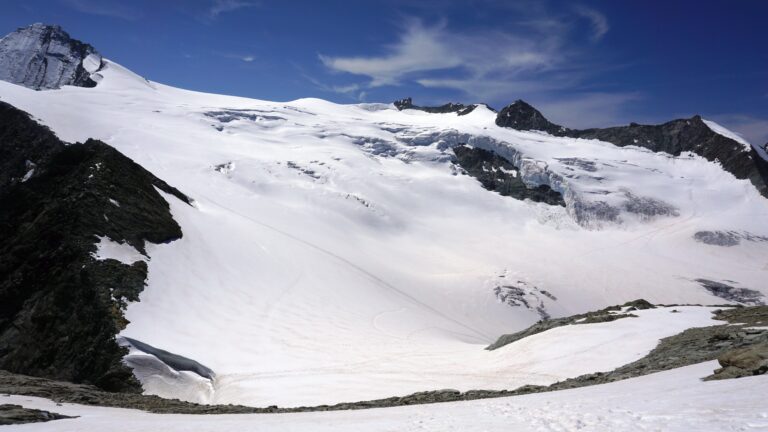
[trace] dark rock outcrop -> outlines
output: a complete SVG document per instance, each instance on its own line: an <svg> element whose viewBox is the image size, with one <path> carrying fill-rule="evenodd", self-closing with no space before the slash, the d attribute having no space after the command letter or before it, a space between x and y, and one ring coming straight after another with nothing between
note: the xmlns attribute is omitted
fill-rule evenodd
<svg viewBox="0 0 768 432"><path fill-rule="evenodd" d="M456 103L448 103L435 107L429 107L417 106L413 104L412 99L409 97L394 102L395 107L399 110L411 109L418 110L430 113L457 113L457 115L465 115L470 113L478 106L475 104L467 105Z"/></svg>
<svg viewBox="0 0 768 432"><path fill-rule="evenodd" d="M726 281L730 283L719 281L714 281L702 278L694 280L713 295L728 301L736 302L745 305L755 306L759 305L763 305L763 294L759 291L741 287L732 286L733 281Z"/></svg>
<svg viewBox="0 0 768 432"><path fill-rule="evenodd" d="M561 194L546 185L540 185L534 188L528 187L523 181L518 168L508 161L493 152L474 147L464 146L457 146L452 149L455 155L455 162L470 175L478 179L484 188L491 191L495 191L504 196L510 196L519 200L529 199L536 202L542 202L552 205L566 206Z"/></svg>
<svg viewBox="0 0 768 432"><path fill-rule="evenodd" d="M768 237L757 235L744 231L740 232L731 230L727 231L705 231L707 230L695 232L693 238L697 241L708 245L729 247L739 245L742 240L753 242L768 242Z"/></svg>
<svg viewBox="0 0 768 432"><path fill-rule="evenodd" d="M90 76L102 67L102 59L93 46L71 38L60 26L37 23L17 30L0 39L0 79L37 90L50 89L57 89L64 85L87 87L93 87L97 84Z"/></svg>
<svg viewBox="0 0 768 432"><path fill-rule="evenodd" d="M656 152L663 152L676 156L684 152L692 152L710 161L718 161L724 169L739 179L749 179L762 195L768 197L768 162L761 157L754 148L746 149L743 144L717 133L710 129L698 115L688 119L679 119L658 125L641 125L633 122L628 126L586 129L582 130L570 129L550 122L537 110L526 102L519 100L499 111L496 121L497 126L521 130L536 130L543 131L555 136L601 140L620 146L637 146L646 148Z"/></svg>
<svg viewBox="0 0 768 432"><path fill-rule="evenodd" d="M537 110L534 107L522 100L518 100L513 103L503 108L497 115L496 122L497 126L526 131L531 130L543 131L558 136L564 136L567 131L567 129L548 120Z"/></svg>
<svg viewBox="0 0 768 432"><path fill-rule="evenodd" d="M714 374L706 378L711 380L737 378L764 374L768 372L768 343L763 343L741 348L734 349L727 351L718 357L718 361L722 368L715 370Z"/></svg>
<svg viewBox="0 0 768 432"><path fill-rule="evenodd" d="M694 239L697 241L705 244L729 247L739 245L741 240L740 236L737 233L729 231L699 231L694 234Z"/></svg>
<svg viewBox="0 0 768 432"><path fill-rule="evenodd" d="M188 203L190 199L102 141L90 140L84 143L65 145L48 129L35 123L26 113L0 101L0 368L14 372L77 382L91 383L108 390L139 391L140 387L122 361L126 351L116 343L115 336L127 323L122 312L128 301L137 301L147 275L146 262L138 261L131 265L110 259L95 259L97 235L128 244L145 254L145 242L160 243L180 238L183 233L170 214L168 204L155 187Z"/></svg>
<svg viewBox="0 0 768 432"><path fill-rule="evenodd" d="M9 404L2 404L0 407L0 425L13 425L44 422L72 417L37 409L25 408L19 405Z"/></svg>

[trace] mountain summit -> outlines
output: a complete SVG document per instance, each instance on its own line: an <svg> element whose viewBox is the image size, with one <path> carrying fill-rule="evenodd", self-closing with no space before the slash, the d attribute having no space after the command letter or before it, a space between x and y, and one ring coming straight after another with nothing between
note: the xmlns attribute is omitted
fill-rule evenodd
<svg viewBox="0 0 768 432"><path fill-rule="evenodd" d="M102 67L102 58L93 46L71 38L60 26L37 23L17 30L0 39L0 79L37 90L56 89L66 85L85 87L93 87L97 84L92 75Z"/></svg>
<svg viewBox="0 0 768 432"><path fill-rule="evenodd" d="M513 103L503 108L499 113L496 119L496 124L501 127L505 127L520 130L540 130L551 134L560 136L565 134L566 128L551 122L544 117L542 113L526 102L522 100L518 100Z"/></svg>

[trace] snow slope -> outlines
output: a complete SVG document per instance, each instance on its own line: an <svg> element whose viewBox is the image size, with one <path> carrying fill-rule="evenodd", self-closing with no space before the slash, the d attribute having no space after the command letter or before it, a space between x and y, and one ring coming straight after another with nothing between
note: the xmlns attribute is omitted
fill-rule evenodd
<svg viewBox="0 0 768 432"><path fill-rule="evenodd" d="M691 312L657 327L653 319L617 320L617 331L585 339L585 346L605 354L614 341L627 349L627 355L608 356L600 363L586 353L566 366L550 359L523 367L530 350L488 352L482 349L502 334L520 330L539 319L538 306L552 316L570 315L642 297L654 303L724 303L693 280L702 277L768 293L768 241L746 241L729 248L694 242L697 230L733 231L768 237L768 203L749 185L696 155L673 156L591 140L568 139L495 127L494 113L482 106L465 116L404 111L382 104L339 105L312 98L283 103L184 91L146 80L106 59L97 88L66 87L41 93L0 81L0 98L32 114L68 142L94 137L107 142L195 200L194 209L168 198L185 238L170 244L149 245L149 280L140 302L129 306L126 317L132 322L122 334L202 363L215 371L216 380L203 382L173 371L143 377L146 391L200 402L295 405L368 399L439 388L509 388L526 383L548 383L567 376L615 367L650 350L658 339L689 326L711 324L707 311ZM567 208L520 201L489 192L450 164L451 147L464 143L498 152L516 163L527 183L551 185L566 196ZM503 285L520 286L531 308L501 303L493 290ZM647 324L651 331L621 327ZM567 334L552 342L566 347Z"/></svg>
<svg viewBox="0 0 768 432"><path fill-rule="evenodd" d="M751 144L738 134L731 131L717 123L712 120L701 120L714 132L723 136L731 139L743 145L746 151L750 151L752 147Z"/></svg>
<svg viewBox="0 0 768 432"><path fill-rule="evenodd" d="M288 414L242 415L160 415L131 410L64 404L60 406L51 401L34 397L12 396L5 402L80 417L72 419L5 428L11 430L65 432L114 431L153 431L157 430L195 432L232 430L267 431L437 431L641 431L649 430L678 431L760 431L768 428L768 407L765 403L764 390L768 382L768 375L729 380L703 382L699 378L708 375L716 365L715 361L614 383L571 390L495 399L366 410Z"/></svg>

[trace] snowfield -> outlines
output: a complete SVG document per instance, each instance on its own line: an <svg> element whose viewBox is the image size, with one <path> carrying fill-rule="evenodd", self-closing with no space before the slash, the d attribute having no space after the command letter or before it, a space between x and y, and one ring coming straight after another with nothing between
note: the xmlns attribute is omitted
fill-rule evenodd
<svg viewBox="0 0 768 432"><path fill-rule="evenodd" d="M128 306L126 317L132 322L121 334L197 361L215 371L214 380L163 368L136 369L147 392L196 402L292 406L363 400L437 389L511 389L523 384L545 384L580 374L611 369L643 356L661 339L689 327L715 324L707 308L687 308L679 315L664 309L639 312L640 318L557 329L492 352L483 349L500 335L524 329L545 314L562 317L643 297L654 303L724 304L695 279L708 279L768 294L768 204L746 180L738 180L715 164L689 153L676 157L639 148L495 127L495 113L481 105L468 115L430 114L381 104L339 105L312 98L283 103L191 92L148 81L106 59L96 88L69 87L43 93L0 81L0 99L28 112L68 142L102 139L195 200L194 207L166 195L185 237L169 244L148 245L149 280L140 302ZM489 192L451 163L452 147L464 144L495 151L515 163L528 185L547 184L565 195L566 208L516 200ZM695 241L698 231L734 231L749 239L729 248ZM97 257L127 260L147 259L102 237ZM525 414L496 400L466 405L466 413L495 406L515 419ZM507 304L496 296L499 287L520 287L525 303ZM689 369L668 376L692 381ZM127 360L139 366L142 354L133 351ZM654 402L642 409L666 411L667 406ZM353 420L371 413L333 414ZM705 389L742 384L707 383ZM137 421L155 417L128 412ZM679 390L693 397L695 385ZM616 414L627 422L632 413Z"/></svg>
<svg viewBox="0 0 768 432"><path fill-rule="evenodd" d="M81 417L6 428L10 430L65 432L144 431L154 430L194 432L213 431L356 431L581 431L585 432L622 431L762 431L768 429L768 411L764 391L768 379L766 375L729 380L702 382L699 378L708 375L717 365L714 361L614 383L577 389L504 398L367 410L284 414L210 415L161 415L132 410L64 404L60 406L46 399L21 396L6 397L4 402Z"/></svg>

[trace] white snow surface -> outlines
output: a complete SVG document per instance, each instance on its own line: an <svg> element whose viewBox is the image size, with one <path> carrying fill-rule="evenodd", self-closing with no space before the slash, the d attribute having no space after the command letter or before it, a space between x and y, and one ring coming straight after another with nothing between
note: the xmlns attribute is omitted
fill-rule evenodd
<svg viewBox="0 0 768 432"><path fill-rule="evenodd" d="M702 119L703 122L714 132L727 138L729 138L743 145L746 151L752 150L751 144L738 134L728 129L713 121L709 120Z"/></svg>
<svg viewBox="0 0 768 432"><path fill-rule="evenodd" d="M91 53L87 56L83 60L82 64L84 69L88 72L92 74L97 72L101 68L102 59L100 55Z"/></svg>
<svg viewBox="0 0 768 432"><path fill-rule="evenodd" d="M741 286L768 293L768 243L747 241L727 248L694 242L693 233L702 230L730 230L768 237L768 204L747 180L738 180L715 164L689 153L677 157L633 147L498 128L494 113L482 105L466 116L405 111L383 104L340 105L316 99L276 102L191 92L148 81L106 59L97 88L68 87L42 93L0 81L0 98L32 114L68 142L102 139L195 200L194 207L166 195L184 238L167 244L148 246L149 282L138 303L129 305L125 315L131 323L121 334L195 360L216 371L213 391L192 391L187 385L156 385L145 379L145 391L203 402L293 406L369 399L441 388L511 388L524 383L548 383L575 374L607 370L644 355L661 338L690 326L712 324L705 308L678 314L643 312L640 318L615 321L614 326L586 325L579 347L564 328L491 353L482 349L502 334L518 331L540 319L537 306L556 318L641 298L657 303L723 304L693 279L734 280ZM545 183L564 193L568 208L521 201L486 191L474 178L459 174L450 162L452 146L465 143L497 152L517 164L519 176L532 185ZM523 287L531 308L502 303L493 289L505 285ZM615 219L604 219L595 208L615 209ZM639 207L665 210L658 214L631 212Z"/></svg>
<svg viewBox="0 0 768 432"><path fill-rule="evenodd" d="M593 432L616 431L668 431L672 432L707 431L763 431L768 429L768 406L765 402L765 389L768 384L768 375L726 380L705 382L700 380L718 366L716 362L707 362L687 367L608 384L577 389L504 398L367 410L284 414L208 415L172 415L152 414L133 410L64 404L58 405L52 401L35 397L15 396L4 398L4 402L70 415L78 418L3 428L9 430L64 432L139 431L195 432L216 431L304 431L308 432L381 431L570 431Z"/></svg>
<svg viewBox="0 0 768 432"><path fill-rule="evenodd" d="M108 237L104 236L97 236L99 241L96 243L97 251L93 256L98 260L113 259L121 262L130 265L138 261L146 261L147 257L142 254L134 247L127 243L122 243L114 241Z"/></svg>

